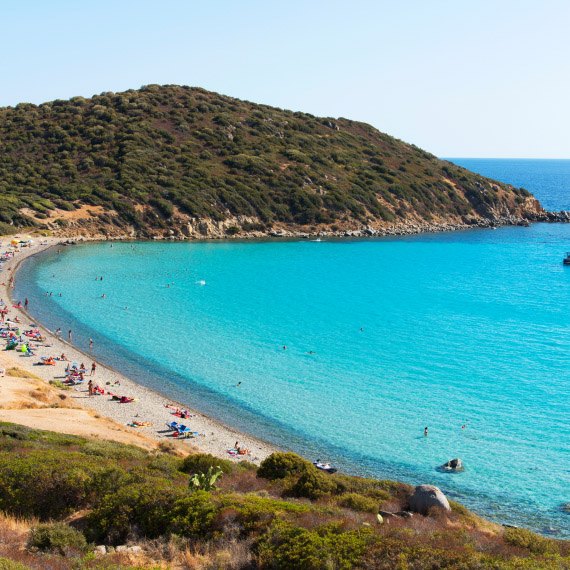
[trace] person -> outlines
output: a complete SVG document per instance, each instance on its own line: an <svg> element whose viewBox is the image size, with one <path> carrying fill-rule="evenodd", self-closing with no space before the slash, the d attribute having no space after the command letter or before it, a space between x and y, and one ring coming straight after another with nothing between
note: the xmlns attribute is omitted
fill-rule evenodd
<svg viewBox="0 0 570 570"><path fill-rule="evenodd" d="M28 307L29 302L27 296L25 299L24 306L26 310Z"/></svg>
<svg viewBox="0 0 570 570"><path fill-rule="evenodd" d="M91 366L91 376L94 376L96 371L96 364L94 361Z"/></svg>
<svg viewBox="0 0 570 570"><path fill-rule="evenodd" d="M240 380L236 385L236 387L239 387L240 386L242 382Z"/></svg>
<svg viewBox="0 0 570 570"><path fill-rule="evenodd" d="M58 339L61 335L61 328L57 328L55 332L56 337L58 337Z"/></svg>
<svg viewBox="0 0 570 570"><path fill-rule="evenodd" d="M91 351L93 348L93 343L94 345L92 338L90 338L89 341L89 347Z"/></svg>
<svg viewBox="0 0 570 570"><path fill-rule="evenodd" d="M71 342L72 340L72 332L71 328L68 332L68 341Z"/></svg>
<svg viewBox="0 0 570 570"><path fill-rule="evenodd" d="M428 428L427 425L424 429L424 436L426 436L427 438L428 434Z"/></svg>
<svg viewBox="0 0 570 570"><path fill-rule="evenodd" d="M88 387L89 397L92 397L93 395L93 383L91 379L90 379L88 383Z"/></svg>

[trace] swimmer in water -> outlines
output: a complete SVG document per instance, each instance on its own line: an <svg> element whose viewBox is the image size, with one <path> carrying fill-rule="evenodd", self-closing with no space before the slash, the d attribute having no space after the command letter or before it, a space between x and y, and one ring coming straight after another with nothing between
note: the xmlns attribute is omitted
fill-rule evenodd
<svg viewBox="0 0 570 570"><path fill-rule="evenodd" d="M364 327L361 327L360 330L360 332L364 332Z"/></svg>
<svg viewBox="0 0 570 570"><path fill-rule="evenodd" d="M312 355L316 354L315 351L309 351L305 354Z"/></svg>
<svg viewBox="0 0 570 570"><path fill-rule="evenodd" d="M427 437L428 435L428 429L427 425L424 429L424 436Z"/></svg>
<svg viewBox="0 0 570 570"><path fill-rule="evenodd" d="M282 348L284 349L282 350L287 350L287 346L285 345L284 344Z"/></svg>
<svg viewBox="0 0 570 570"><path fill-rule="evenodd" d="M236 387L239 387L242 383L240 380L236 385Z"/></svg>

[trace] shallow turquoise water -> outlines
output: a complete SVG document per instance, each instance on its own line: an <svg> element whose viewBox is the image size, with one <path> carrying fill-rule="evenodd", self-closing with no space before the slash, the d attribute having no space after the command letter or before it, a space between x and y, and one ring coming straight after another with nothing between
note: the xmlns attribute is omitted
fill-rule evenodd
<svg viewBox="0 0 570 570"><path fill-rule="evenodd" d="M570 536L570 517L558 509L570 496L570 269L561 265L562 254L570 247L570 225L537 224L529 228L510 228L366 241L221 243L137 243L85 245L46 254L40 263L26 263L17 292L32 299L31 311L53 327L72 328L81 346L93 335L100 358L122 367L143 382L190 402L229 423L300 451L321 456L355 472L437 484L468 505L497 520L524 524L542 531L550 526ZM467 471L457 475L440 474L434 467L456 456L463 458ZM429 426L429 438L422 437L424 426ZM54 291L54 297L44 297L41 291Z"/></svg>

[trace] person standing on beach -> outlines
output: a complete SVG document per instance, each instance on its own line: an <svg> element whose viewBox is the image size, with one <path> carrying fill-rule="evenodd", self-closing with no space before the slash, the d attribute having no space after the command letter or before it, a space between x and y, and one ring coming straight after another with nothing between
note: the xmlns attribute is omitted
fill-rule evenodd
<svg viewBox="0 0 570 570"><path fill-rule="evenodd" d="M89 380L88 385L89 398L93 396L93 384L92 380Z"/></svg>
<svg viewBox="0 0 570 570"><path fill-rule="evenodd" d="M94 361L91 366L91 376L94 376L96 371L96 364Z"/></svg>

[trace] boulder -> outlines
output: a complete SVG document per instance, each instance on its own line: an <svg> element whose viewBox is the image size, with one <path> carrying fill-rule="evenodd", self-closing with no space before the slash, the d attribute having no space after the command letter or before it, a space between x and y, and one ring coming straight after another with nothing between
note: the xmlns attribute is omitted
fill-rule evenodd
<svg viewBox="0 0 570 570"><path fill-rule="evenodd" d="M437 487L430 485L420 485L415 488L413 495L409 499L409 511L416 512L424 515L428 515L431 509L440 509L446 511L451 511L451 508L447 499L441 490Z"/></svg>
<svg viewBox="0 0 570 570"><path fill-rule="evenodd" d="M106 546L104 545L98 545L96 546L95 546L93 551L96 556L103 555L105 555L107 552Z"/></svg>
<svg viewBox="0 0 570 570"><path fill-rule="evenodd" d="M464 469L461 458L455 458L442 465L438 468L442 471L452 471L454 472L463 471Z"/></svg>
<svg viewBox="0 0 570 570"><path fill-rule="evenodd" d="M133 553L142 553L143 551L142 547L138 545L132 545L134 546L129 546L127 549L128 552Z"/></svg>

